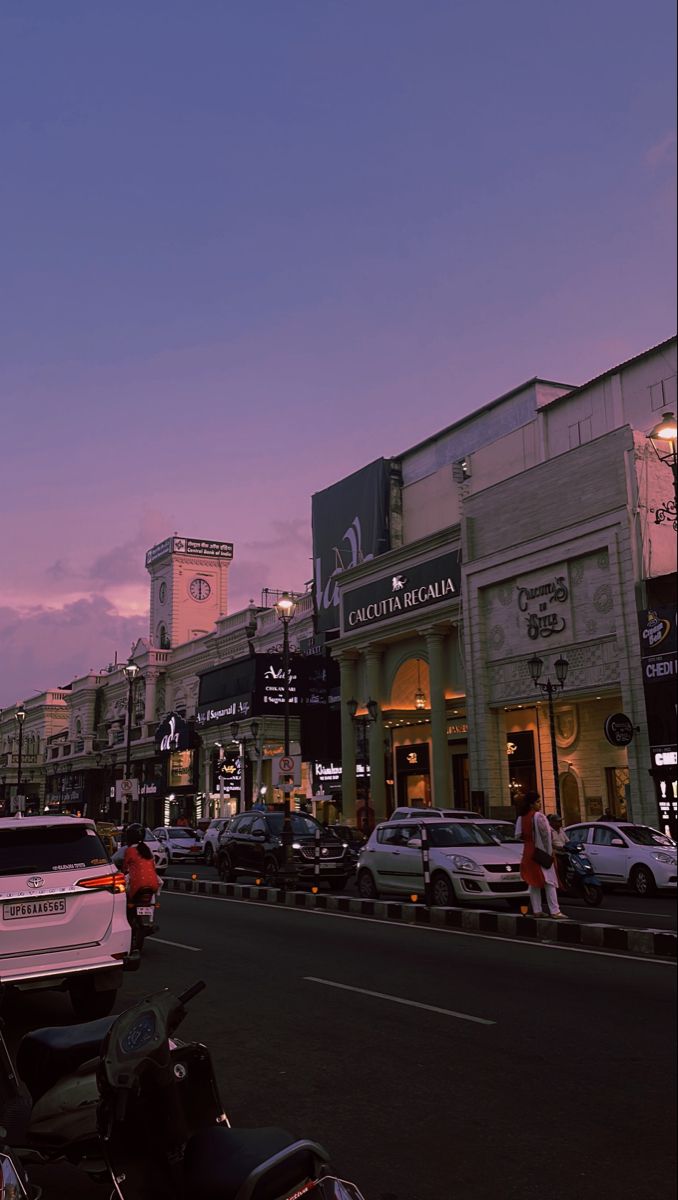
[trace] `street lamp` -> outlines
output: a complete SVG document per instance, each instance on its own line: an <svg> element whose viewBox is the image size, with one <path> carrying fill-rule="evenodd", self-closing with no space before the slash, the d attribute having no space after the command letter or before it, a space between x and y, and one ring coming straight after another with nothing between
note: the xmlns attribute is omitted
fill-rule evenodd
<svg viewBox="0 0 678 1200"><path fill-rule="evenodd" d="M22 705L19 704L15 713L15 718L18 724L18 756L17 779L16 789L17 805L17 811L20 811L19 803L20 805L19 797L21 793L22 749L23 751L23 729L26 713Z"/></svg>
<svg viewBox="0 0 678 1200"><path fill-rule="evenodd" d="M366 713L362 715L357 715L358 705L356 699L350 699L346 702L349 713L356 729L360 731L360 739L359 744L362 758L363 774L364 832L369 833L369 810L368 771L369 760L368 745L368 736L367 732L370 725L377 721L378 713L378 705L376 701L370 698L366 704Z"/></svg>
<svg viewBox="0 0 678 1200"><path fill-rule="evenodd" d="M667 520L672 521L674 531L678 529L678 519L677 515L678 501L678 476L677 453L678 428L674 414L666 412L659 423L645 436L650 440L659 461L670 466L673 474L674 484L674 498L655 510L655 523L660 524Z"/></svg>
<svg viewBox="0 0 678 1200"><path fill-rule="evenodd" d="M277 614L283 625L283 664L284 686L284 756L289 759L290 751L289 686L289 626L296 610L296 600L289 592L283 592L277 601L275 607ZM282 836L283 866L283 884L291 877L293 868L293 835L290 805L289 772L281 772L284 782L284 810Z"/></svg>
<svg viewBox="0 0 678 1200"><path fill-rule="evenodd" d="M569 663L562 655L555 661L554 666L557 682L553 684L549 675L545 683L540 681L543 667L543 660L536 654L527 662L533 684L548 696L548 703L551 749L556 808L557 815L561 815L561 806L558 763L553 702L553 692L564 689L569 667Z"/></svg>
<svg viewBox="0 0 678 1200"><path fill-rule="evenodd" d="M122 669L128 685L126 754L125 763L125 779L129 782L131 774L131 732L133 708L133 699L134 683L140 672L140 667L130 657ZM121 823L124 823L124 798L121 798ZM132 815L131 808L132 798L130 794L130 816Z"/></svg>

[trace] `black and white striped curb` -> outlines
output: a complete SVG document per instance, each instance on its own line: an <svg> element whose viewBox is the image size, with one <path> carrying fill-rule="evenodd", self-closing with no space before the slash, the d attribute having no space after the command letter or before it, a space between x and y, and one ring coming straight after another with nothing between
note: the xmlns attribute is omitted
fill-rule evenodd
<svg viewBox="0 0 678 1200"><path fill-rule="evenodd" d="M648 957L676 958L677 934L662 930L638 930L603 924L585 924L570 920L564 921L486 910L430 907L420 904L392 901L367 900L330 894L286 890L254 885L244 885L171 877L165 880L164 889L174 892L234 899L294 908L313 909L423 926L429 926L535 942L546 942Z"/></svg>

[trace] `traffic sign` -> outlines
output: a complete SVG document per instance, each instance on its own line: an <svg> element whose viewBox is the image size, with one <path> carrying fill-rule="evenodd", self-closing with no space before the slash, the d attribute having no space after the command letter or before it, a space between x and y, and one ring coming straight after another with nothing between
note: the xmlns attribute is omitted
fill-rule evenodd
<svg viewBox="0 0 678 1200"><path fill-rule="evenodd" d="M279 766L281 773L286 774L293 774L295 765L295 761L293 756L286 756L284 755L280 757Z"/></svg>

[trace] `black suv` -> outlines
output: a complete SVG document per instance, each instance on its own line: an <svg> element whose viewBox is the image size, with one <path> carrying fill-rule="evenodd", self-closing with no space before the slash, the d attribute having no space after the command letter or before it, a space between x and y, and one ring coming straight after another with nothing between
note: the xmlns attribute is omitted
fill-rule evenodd
<svg viewBox="0 0 678 1200"><path fill-rule="evenodd" d="M216 861L219 877L226 882L233 882L238 873L261 877L267 886L275 886L279 879L283 861L282 833L284 816L282 812L251 811L235 817L221 836ZM350 874L355 870L355 860L349 849L331 830L323 828L313 817L295 813L291 816L293 839L293 862L296 875L300 882L314 883L314 871L316 831L320 831L319 881L329 884L332 890L344 889Z"/></svg>

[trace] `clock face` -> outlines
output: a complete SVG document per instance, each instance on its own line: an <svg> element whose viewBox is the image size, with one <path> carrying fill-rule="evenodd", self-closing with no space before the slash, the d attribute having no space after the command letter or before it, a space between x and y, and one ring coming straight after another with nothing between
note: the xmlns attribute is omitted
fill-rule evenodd
<svg viewBox="0 0 678 1200"><path fill-rule="evenodd" d="M191 582L189 586L189 595L195 600L202 601L207 600L211 593L211 587L208 581L201 577L196 577Z"/></svg>
<svg viewBox="0 0 678 1200"><path fill-rule="evenodd" d="M164 604L166 599L167 593L167 586L164 581L160 583L158 594L159 600L161 604Z"/></svg>

